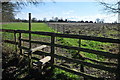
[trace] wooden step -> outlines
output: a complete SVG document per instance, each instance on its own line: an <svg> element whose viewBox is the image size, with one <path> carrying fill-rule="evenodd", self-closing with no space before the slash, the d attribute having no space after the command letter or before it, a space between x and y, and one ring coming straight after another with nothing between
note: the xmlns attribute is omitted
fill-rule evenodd
<svg viewBox="0 0 120 80"><path fill-rule="evenodd" d="M47 56L45 57L42 59L41 59L37 62L33 63L33 65L37 66L41 66L50 61L51 60L51 56Z"/></svg>
<svg viewBox="0 0 120 80"><path fill-rule="evenodd" d="M32 53L36 51L40 50L48 46L45 45L44 45L31 49L31 51Z"/></svg>

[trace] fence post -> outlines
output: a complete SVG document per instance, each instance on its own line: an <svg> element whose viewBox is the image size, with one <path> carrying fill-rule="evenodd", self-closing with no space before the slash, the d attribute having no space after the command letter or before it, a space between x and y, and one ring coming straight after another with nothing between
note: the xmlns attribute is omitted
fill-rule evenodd
<svg viewBox="0 0 120 80"><path fill-rule="evenodd" d="M84 67L81 63L80 67L80 71L83 72L84 72ZM79 55L80 51L79 49L78 51L78 55L80 56L81 60L84 60L83 56L80 54ZM79 39L79 47L81 47L81 39ZM80 30L79 32L79 36L81 34ZM88 79L84 77L84 80L86 80Z"/></svg>
<svg viewBox="0 0 120 80"><path fill-rule="evenodd" d="M16 36L16 32L14 30L14 35L15 47L15 51L17 55L17 42L16 38L17 40Z"/></svg>
<svg viewBox="0 0 120 80"><path fill-rule="evenodd" d="M55 34L51 35L51 65L52 63L51 69L53 69L54 59L55 47L54 48L55 40L55 35L53 35Z"/></svg>
<svg viewBox="0 0 120 80"><path fill-rule="evenodd" d="M31 49L31 13L29 13L29 50L32 50ZM31 51L29 51L28 55L29 63L29 72L32 72L30 70L32 67L32 60L31 59L32 55Z"/></svg>
<svg viewBox="0 0 120 80"><path fill-rule="evenodd" d="M22 45L21 42L21 33L19 33L19 45L18 46L20 50L20 55L22 55L22 51L21 46Z"/></svg>

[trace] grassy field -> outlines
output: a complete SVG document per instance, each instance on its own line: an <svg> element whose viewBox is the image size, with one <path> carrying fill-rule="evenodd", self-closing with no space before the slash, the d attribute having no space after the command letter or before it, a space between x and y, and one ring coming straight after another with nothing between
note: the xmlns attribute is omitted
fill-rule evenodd
<svg viewBox="0 0 120 80"><path fill-rule="evenodd" d="M96 50L108 52L115 53L117 52L117 50L116 45L108 43L104 43L95 41L85 40L81 40L81 46L82 48L86 48ZM53 27L49 27L47 24L43 23L32 23L32 31L37 31L52 32L57 32L62 33L62 28L58 28L60 29L57 31L53 28L54 26ZM9 24L3 24L2 28L5 29L23 30L27 30L29 29L28 24L29 23L11 23ZM64 45L73 46L74 46L78 47L79 45L79 39L63 38L59 38L59 36L56 40L56 43ZM82 51L78 54L82 54L82 56L90 58L96 60L101 61L105 61L105 58L101 56L100 56L90 53L82 52ZM73 58L78 51L74 50L69 50L63 49L61 50L57 50L57 53L60 55L65 55L63 56L70 55L71 55L70 58ZM83 30L83 32L82 34L83 36L83 33L88 34L90 32L88 31L87 30L90 30L90 26L89 29L88 27L85 33L84 31L86 30L84 28L84 30L83 29L79 29L77 26L77 24L75 25L75 24L71 26L75 26L72 28L69 23L70 28L69 26L68 28L68 24L66 28L67 29L71 31L73 30L77 31ZM34 38L34 40L40 40L44 42L50 41L48 39L48 37L44 36L32 35L32 38ZM13 36L10 32L9 34L7 33L3 33L3 39L6 39L13 40L14 34ZM78 80L80 79L76 79L79 78L69 73L63 75L67 75L68 77L68 74L71 75L69 76L73 76L72 77L70 78L75 78L74 80ZM58 73L56 69L55 71L57 73L55 73L56 75L65 73L64 71L60 71L59 69ZM28 38L28 36L29 35L26 34L22 35L24 38ZM110 31L109 31L106 32L110 35L111 34ZM90 33L89 36L90 34L93 35L95 34L91 34L91 33L95 33L91 31ZM113 31L114 31L115 34L118 32L115 32L115 30L110 30ZM96 34L99 35L103 35L101 34ZM11 47L13 46L9 45L7 46L11 46ZM66 52L68 53L70 54L66 54ZM108 36L107 33L106 35ZM83 26L81 27L83 28ZM114 51L115 49L116 51ZM90 62L89 60L88 62ZM56 77L55 75L54 77ZM59 80L61 80L60 78Z"/></svg>
<svg viewBox="0 0 120 80"><path fill-rule="evenodd" d="M113 44L99 42L95 41L85 40L81 40L81 47L91 49L102 51L105 51L110 52L108 51L110 50L105 48L112 45ZM8 29L21 30L27 30L29 29L28 24L29 23L12 23L8 24L3 24L2 28L4 29ZM41 23L32 23L32 27L31 30L33 31L37 31L52 32L56 32L56 31L49 27L48 26L47 24ZM79 40L77 39L66 38L62 38L60 41L56 41L61 44L62 43L64 45L74 46L78 47L79 45ZM7 34L9 33L7 33L2 34L5 36L2 36L6 39L11 39L9 40L13 39L14 35L12 35L12 33ZM38 38L39 37L43 38L41 37L47 37L45 36L32 35L32 36L34 39L34 40ZM92 56L92 54L88 56L91 58L96 59L97 57L97 56L95 57L94 53ZM23 37L28 38L28 34L24 34ZM75 30L75 27L74 29L75 25L74 23L74 26L72 30ZM67 26L68 27L67 25L68 25L67 23L65 27L64 25L65 28ZM82 54L87 55L83 52L80 53L84 53ZM60 32L61 34L62 30L62 28ZM114 47L115 46L111 47L110 48L110 49ZM76 26L79 26L78 25L77 23ZM71 27L68 28L69 29L73 27ZM53 25L52 25L53 27L55 26ZM77 29L79 29L77 28L79 27L76 27ZM109 32L109 31L110 30L106 31ZM115 30L114 33L116 33ZM97 34L100 35L102 34ZM61 38L56 38L59 39ZM72 23L71 25L73 25ZM87 33L89 33L88 31ZM45 41L47 41L46 39Z"/></svg>
<svg viewBox="0 0 120 80"><path fill-rule="evenodd" d="M29 26L28 23L11 23L9 24L3 24L2 27L4 29L8 29L21 30L29 30ZM53 32L55 30L53 30L46 25L47 24L41 23L32 23L31 27L32 25L31 30L34 31L40 31L49 32Z"/></svg>

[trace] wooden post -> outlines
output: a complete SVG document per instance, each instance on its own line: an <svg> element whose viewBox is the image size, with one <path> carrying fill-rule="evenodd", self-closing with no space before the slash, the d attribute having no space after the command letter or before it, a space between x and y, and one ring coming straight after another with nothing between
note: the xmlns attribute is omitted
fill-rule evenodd
<svg viewBox="0 0 120 80"><path fill-rule="evenodd" d="M54 48L55 41L55 38L54 33L51 37L51 62L52 66L51 69L53 69L54 59L55 46Z"/></svg>
<svg viewBox="0 0 120 80"><path fill-rule="evenodd" d="M83 72L84 72L84 67L81 63L80 67L80 71ZM80 51L79 49L78 51L78 55L80 56L81 60L84 60L82 55L80 53L79 55ZM79 47L81 47L81 39L79 39ZM79 32L79 36L81 34L80 30ZM88 79L84 77L84 80L86 80Z"/></svg>
<svg viewBox="0 0 120 80"><path fill-rule="evenodd" d="M29 13L29 50L31 50L31 13ZM32 65L32 60L31 59L32 55L30 51L28 54L29 64L29 69L31 69Z"/></svg>
<svg viewBox="0 0 120 80"><path fill-rule="evenodd" d="M15 46L15 51L17 55L17 43L16 36L16 32L14 32L14 36Z"/></svg>
<svg viewBox="0 0 120 80"><path fill-rule="evenodd" d="M22 51L21 46L22 45L21 42L21 33L19 33L19 45L18 46L20 50L20 55L22 55Z"/></svg>

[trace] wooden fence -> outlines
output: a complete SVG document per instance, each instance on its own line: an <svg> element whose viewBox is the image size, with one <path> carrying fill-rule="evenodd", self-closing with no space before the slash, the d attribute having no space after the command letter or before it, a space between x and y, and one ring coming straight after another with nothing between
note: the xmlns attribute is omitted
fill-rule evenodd
<svg viewBox="0 0 120 80"><path fill-rule="evenodd" d="M54 60L55 58L59 59L64 60L67 62L71 62L80 64L86 66L102 70L107 71L111 73L115 73L116 75L116 80L120 80L120 52L119 50L119 54L115 54L108 52L94 50L85 48L69 46L58 44L55 43L55 38L58 37L77 39L89 40L101 42L115 43L120 44L120 39L115 39L107 38L97 37L85 36L81 35L67 34L56 33L48 32L29 31L25 30L15 30L1 29L0 31L5 32L12 33L16 34L14 36L15 40L14 41L6 40L2 41L5 42L13 44L18 45L20 49L20 53L23 54L22 51L23 49L29 51L31 50L31 46L28 48L21 45L21 41L32 43L35 43L45 45L51 46L51 50L50 53L48 53L40 51L37 51L33 54L42 55L51 56L51 62L52 66L59 68L68 72L74 73L74 74L82 76L85 78L91 79L94 80L105 80L105 78L103 78L87 74L84 72L83 71L79 72L75 71L65 67L57 65L58 64L54 64ZM55 47L58 47L68 49L76 50L85 52L94 54L106 57L106 58L117 59L118 63L113 63L103 62L84 57L84 59L92 61L93 63L92 63L86 62L83 60L81 60L69 58L55 54L54 55L55 51ZM38 41L33 41L30 39L31 40L22 39L21 34L25 33L30 34L28 33L40 35L49 36L51 37L51 41L50 43ZM16 35L19 34L19 39L20 40L16 41ZM30 62L31 64L31 57L32 59L31 53L29 53ZM113 65L118 67L110 67L111 64L112 65ZM94 64L94 63L101 63L99 64ZM110 65L108 66L104 66L107 65ZM104 64L106 65L102 65L103 64ZM30 65L29 66L30 68Z"/></svg>

